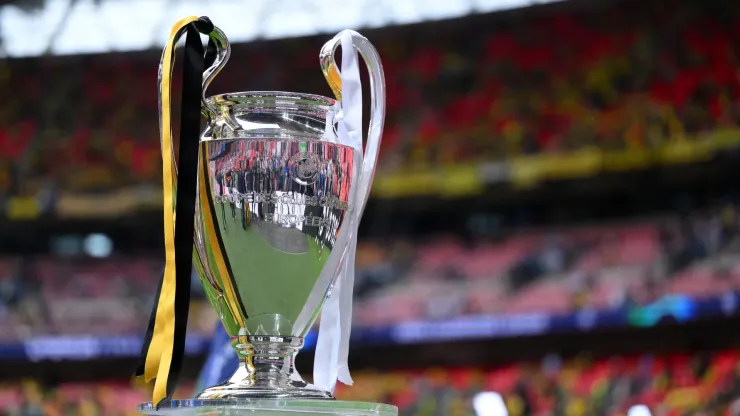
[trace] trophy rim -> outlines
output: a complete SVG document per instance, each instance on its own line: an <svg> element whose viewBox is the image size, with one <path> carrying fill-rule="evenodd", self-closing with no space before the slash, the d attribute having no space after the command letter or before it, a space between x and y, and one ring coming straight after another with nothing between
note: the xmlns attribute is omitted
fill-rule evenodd
<svg viewBox="0 0 740 416"><path fill-rule="evenodd" d="M229 107L233 106L244 107L260 107L267 103L281 107L290 107L304 109L320 109L325 111L329 111L337 104L337 100L325 96L313 94L281 91L244 91L242 92L236 92L224 93L211 96L205 99L207 105L212 106L220 112L222 107Z"/></svg>

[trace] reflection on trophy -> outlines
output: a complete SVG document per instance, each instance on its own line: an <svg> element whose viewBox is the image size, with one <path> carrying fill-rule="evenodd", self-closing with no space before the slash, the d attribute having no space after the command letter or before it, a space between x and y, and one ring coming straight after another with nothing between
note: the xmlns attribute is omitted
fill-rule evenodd
<svg viewBox="0 0 740 416"><path fill-rule="evenodd" d="M229 108L237 122L252 126L251 137L231 139L203 136L196 221L196 251L203 266L200 276L207 294L226 329L235 340L235 348L244 360L238 372L224 384L206 389L200 398L247 397L298 397L327 398L331 395L303 382L293 369L293 359L316 316L338 267L348 239L340 230L352 208L348 192L358 176L359 156L349 147L320 141L331 103L321 98L289 94L273 95L229 94L213 98L221 109ZM232 157L245 159L246 167L241 170L225 160Z"/></svg>
<svg viewBox="0 0 740 416"><path fill-rule="evenodd" d="M140 406L140 411L149 414L168 414L174 411L213 411L231 414L228 409L246 409L263 412L299 411L291 414L396 415L396 407L378 404L334 401L331 392L308 383L295 371L294 360L326 299L330 296L349 253L356 225L368 196L381 136L385 102L383 72L376 50L366 39L355 32L344 32L325 44L320 56L322 70L339 100L313 95L283 92L246 92L222 94L202 100L202 110L209 120L200 137L197 166L193 262L207 296L232 340L232 344L241 361L239 368L231 378L200 393L196 400L165 401L159 406L149 403ZM371 125L364 154L361 146L344 143L338 123L347 115L342 96L341 75L333 58L340 42L348 42L365 60L370 72L372 87ZM225 35L214 26L210 36L215 49L214 62L204 72L203 91L228 60L230 49Z"/></svg>

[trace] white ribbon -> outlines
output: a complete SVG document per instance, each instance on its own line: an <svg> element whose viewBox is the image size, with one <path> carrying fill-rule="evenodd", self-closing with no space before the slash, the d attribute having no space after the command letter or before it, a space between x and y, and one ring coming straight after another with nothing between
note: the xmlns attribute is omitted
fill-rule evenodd
<svg viewBox="0 0 740 416"><path fill-rule="evenodd" d="M366 193L361 189L366 181L365 163L352 190L349 203L352 208L346 220L350 235L347 248L330 295L323 306L314 364L314 385L333 393L337 379L348 386L353 384L348 365L349 342L351 330L353 290L355 274L355 256L357 245L357 232L363 208ZM362 144L362 92L357 52L354 47L352 37L353 31L345 30L340 33L342 53L342 62L340 75L342 92L341 103L341 111L337 116L337 130L339 143L351 147L361 155L360 160L364 160Z"/></svg>

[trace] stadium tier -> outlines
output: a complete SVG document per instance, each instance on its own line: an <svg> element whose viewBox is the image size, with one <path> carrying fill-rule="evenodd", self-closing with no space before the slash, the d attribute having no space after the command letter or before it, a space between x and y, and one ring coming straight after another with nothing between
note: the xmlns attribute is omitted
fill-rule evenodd
<svg viewBox="0 0 740 416"><path fill-rule="evenodd" d="M734 307L727 309L727 297L740 292L740 223L734 205L723 205L682 218L668 216L631 222L523 232L497 242L457 240L451 237L420 243L394 238L384 241L365 241L360 244L357 259L354 323L358 328L377 328L427 322L438 330L427 337L453 337L455 332L434 323L467 319L522 318L519 330L541 332L556 330L556 319L586 311L601 312L612 320L594 321L591 326L608 325L652 326L662 321L683 322L697 318L734 313ZM84 335L107 336L140 334L148 316L162 265L156 258L139 256L102 259L7 257L0 259L0 340L11 342L46 335ZM192 305L191 334L206 336L213 330L215 315L195 283L196 299ZM513 333L477 333L472 329L457 336L469 337L518 335ZM408 335L399 330L394 336L425 341L407 326ZM545 322L534 328L524 325L526 319Z"/></svg>
<svg viewBox="0 0 740 416"><path fill-rule="evenodd" d="M496 392L501 398L511 416L541 415L588 416L596 415L621 416L637 404L645 405L657 415L665 416L698 415L734 416L740 407L740 368L738 364L740 353L736 349L687 355L657 356L650 355L617 357L606 360L595 360L585 356L563 361L557 356L546 357L541 363L519 363L497 368L433 368L415 371L397 371L385 374L366 372L356 374L354 387L339 387L337 398L348 400L385 402L398 406L400 416L466 416L475 414L476 397L486 392ZM0 386L0 413L10 416L38 415L136 415L131 409L146 398L147 391L126 382L62 383L54 386L29 380L22 383ZM177 393L177 397L188 397L193 391L193 385L184 385Z"/></svg>
<svg viewBox="0 0 740 416"><path fill-rule="evenodd" d="M309 357L321 357L315 324L301 342L303 322L328 293L344 308L343 294L354 293L349 365L355 386L338 385L336 399L396 404L401 416L492 416L491 407L503 403L511 416L642 416L628 410L645 404L655 416L740 416L740 332L729 330L740 318L740 196L735 179L740 158L740 1L608 0L551 2L504 12L361 30L381 54L387 85L387 112L372 196L366 206L353 199L357 174L341 153L290 144L257 163L246 162L249 140L216 142L200 162L214 171L213 182L200 181L196 228L198 258L217 264L206 293L194 272L184 358L169 368L181 376L175 398L186 398L230 376L239 357L250 356L250 343L287 341L304 343L297 369L310 379ZM0 416L134 415L138 404L152 399L151 386L128 379L139 357L164 264L162 230L162 174L157 87L159 51L0 59L0 215ZM241 91L292 91L332 96L321 71L318 54L329 35L282 39L255 32L258 41L233 44L230 61L206 94ZM352 292L330 280L335 253L347 260L345 238L359 235ZM180 114L182 60L178 57L174 73L172 115ZM39 12L13 11L29 21L64 2L36 1ZM70 2L66 19L109 0ZM19 31L0 26L0 48L22 40ZM170 23L138 20L155 34ZM348 217L366 208L358 233ZM295 305L297 319L271 308ZM327 177L320 155L340 172ZM313 219L322 220L323 231L309 234ZM269 281L274 298L255 289ZM263 2L265 15L284 2ZM293 260L302 254L316 255L315 263ZM279 256L261 254L264 240ZM508 2L469 0L478 7ZM231 336L218 329L217 309ZM342 201L336 206L326 189L334 189ZM183 323L178 297L175 323ZM175 142L179 137L179 120L173 120ZM414 21L435 15L431 7Z"/></svg>
<svg viewBox="0 0 740 416"><path fill-rule="evenodd" d="M372 35L381 52L387 76L388 110L380 168L382 172L414 171L454 164L512 159L527 154L557 153L596 148L606 151L658 150L669 144L700 141L704 147L671 147L672 158L691 159L734 143L740 118L737 46L740 42L740 24L731 0L696 2L662 0L649 3L624 1L593 10L547 13L521 11L513 16L414 26L380 30ZM0 193L26 196L53 189L76 190L108 189L139 183L159 184L159 148L156 101L156 54L135 54L12 60L0 62L0 89L14 100L5 100L0 111ZM229 67L216 82L232 91L276 89L329 94L318 68L319 39L302 39L237 46ZM636 156L611 161L634 166Z"/></svg>

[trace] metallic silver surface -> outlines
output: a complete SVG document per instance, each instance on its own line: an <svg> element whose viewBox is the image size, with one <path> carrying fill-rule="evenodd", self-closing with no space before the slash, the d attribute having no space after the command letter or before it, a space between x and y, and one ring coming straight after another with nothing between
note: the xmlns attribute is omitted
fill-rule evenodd
<svg viewBox="0 0 740 416"><path fill-rule="evenodd" d="M235 347L237 353L244 357L234 375L228 380L218 385L206 389L197 397L200 399L243 398L284 399L289 398L332 399L331 394L303 381L295 371L294 366L295 355L303 345L303 338L293 337L247 336L244 343L237 343Z"/></svg>
<svg viewBox="0 0 740 416"><path fill-rule="evenodd" d="M384 73L379 54L372 44L364 37L354 32L353 37L353 44L365 62L368 70L371 95L370 100L370 124L368 128L365 155L363 163L368 165L364 171L374 172L379 151L385 116L386 94ZM336 36L323 46L319 57L322 71L330 87L337 97L342 97L340 73L335 60L336 49L342 44L340 36ZM360 179L358 200L361 204L358 208L360 212L364 211L364 205L369 197L374 174L370 174Z"/></svg>
<svg viewBox="0 0 740 416"><path fill-rule="evenodd" d="M244 358L238 370L230 380L204 391L199 398L248 397L271 398L332 398L331 394L317 389L303 381L294 369L294 358L320 309L337 271L348 242L348 229L342 226L353 208L350 203L351 187L356 185L361 160L354 149L336 143L333 127L334 101L324 97L289 93L257 92L218 95L206 101L215 111L213 121L201 136L201 156L199 170L199 198L196 209L195 249L201 265L198 274L227 331L231 335L238 354ZM299 324L297 318L303 309L311 310L312 320ZM309 296L318 290L322 296Z"/></svg>
<svg viewBox="0 0 740 416"><path fill-rule="evenodd" d="M211 108L206 101L206 91L209 85L224 66L230 57L231 49L227 38L223 31L214 26L213 30L209 35L209 39L213 42L216 47L216 52L213 64L208 68L204 72L202 84L202 92L201 96L204 114L209 118L215 113L215 109Z"/></svg>
<svg viewBox="0 0 740 416"><path fill-rule="evenodd" d="M247 415L302 416L330 415L341 416L394 416L398 415L398 409L394 406L376 403L348 401L307 400L298 398L289 400L273 399L214 399L174 400L163 403L158 409L150 403L144 403L138 406L138 412L149 415L194 415L227 416Z"/></svg>
<svg viewBox="0 0 740 416"><path fill-rule="evenodd" d="M323 303L330 294L350 239L349 216L363 209L368 196L379 148L385 110L384 78L378 55L366 38L353 33L354 46L365 58L371 77L371 119L364 160L360 151L339 143L335 126L342 105L331 98L284 92L247 92L223 94L203 99L202 111L207 118L206 128L201 136L194 241L194 267L241 360L239 369L229 380L204 390L194 402L220 406L232 400L296 400L307 399L335 403L331 394L305 382L295 370L294 360ZM203 97L209 84L227 62L230 55L229 41L217 27L210 36L217 48L215 62L204 72ZM335 37L321 51L320 62L324 74L337 97L341 97L341 82L334 58L339 39Z"/></svg>

